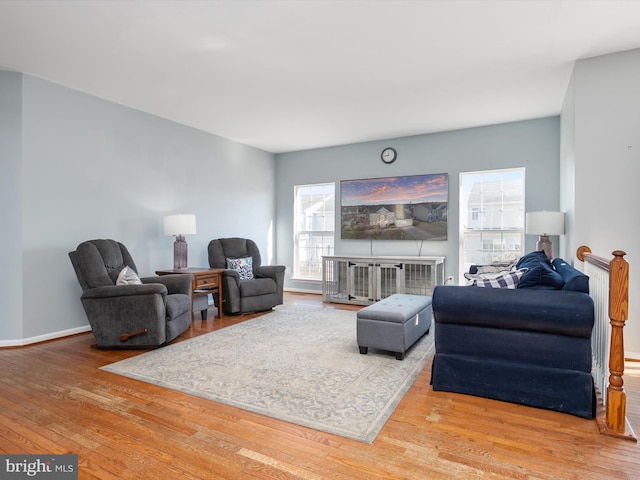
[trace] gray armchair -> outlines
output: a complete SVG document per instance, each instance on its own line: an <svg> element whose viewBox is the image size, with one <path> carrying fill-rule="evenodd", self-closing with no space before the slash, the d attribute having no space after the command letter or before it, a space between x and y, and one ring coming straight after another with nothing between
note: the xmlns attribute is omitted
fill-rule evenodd
<svg viewBox="0 0 640 480"><path fill-rule="evenodd" d="M239 313L243 314L252 312L268 310L283 303L283 291L285 266L272 265L268 266L262 266L260 252L255 242L249 239L239 238L223 238L212 240L208 246L208 252L209 264L211 268L222 268L226 269L222 276L223 312L227 314ZM240 272L228 268L228 259L247 259L251 258L251 268L247 272L250 279L241 279Z"/></svg>
<svg viewBox="0 0 640 480"><path fill-rule="evenodd" d="M141 284L129 284L115 285L119 275L127 266L135 272L134 281L137 275L137 268L125 245L113 240L91 240L79 244L75 251L69 252L69 256L82 290L81 301L99 348L135 348L159 346L172 341L190 327L192 316L192 275L185 274L156 277L140 278Z"/></svg>

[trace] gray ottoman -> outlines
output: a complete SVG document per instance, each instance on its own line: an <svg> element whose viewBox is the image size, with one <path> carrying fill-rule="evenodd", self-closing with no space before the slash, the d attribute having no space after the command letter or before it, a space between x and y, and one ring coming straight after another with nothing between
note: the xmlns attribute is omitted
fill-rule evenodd
<svg viewBox="0 0 640 480"><path fill-rule="evenodd" d="M361 354L366 354L369 348L376 348L396 353L396 359L402 360L407 350L423 335L429 332L432 319L431 296L400 294L394 294L372 305L365 307L357 312L357 342Z"/></svg>

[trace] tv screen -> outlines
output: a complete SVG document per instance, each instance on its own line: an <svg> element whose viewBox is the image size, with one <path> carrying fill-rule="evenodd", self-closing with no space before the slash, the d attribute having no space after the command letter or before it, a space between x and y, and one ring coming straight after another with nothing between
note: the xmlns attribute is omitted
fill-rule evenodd
<svg viewBox="0 0 640 480"><path fill-rule="evenodd" d="M427 174L420 175L348 180L341 181L341 239L416 240L442 241L447 239L448 187L448 174Z"/></svg>

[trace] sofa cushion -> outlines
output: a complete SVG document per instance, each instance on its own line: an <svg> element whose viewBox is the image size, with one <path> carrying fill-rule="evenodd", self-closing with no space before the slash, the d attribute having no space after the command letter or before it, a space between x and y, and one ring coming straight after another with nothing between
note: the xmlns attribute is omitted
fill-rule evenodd
<svg viewBox="0 0 640 480"><path fill-rule="evenodd" d="M272 278L256 278L245 282L240 282L239 286L241 297L250 297L271 294L275 294L277 291L277 284Z"/></svg>
<svg viewBox="0 0 640 480"><path fill-rule="evenodd" d="M564 281L563 290L575 291L589 294L589 277L578 270L560 258L557 258L552 261L552 264L558 273L563 277Z"/></svg>
<svg viewBox="0 0 640 480"><path fill-rule="evenodd" d="M527 271L521 278L517 288L562 289L564 282L563 277L556 271L547 257L544 251L536 251L527 254L520 259L516 265L517 269L527 268Z"/></svg>
<svg viewBox="0 0 640 480"><path fill-rule="evenodd" d="M437 285L434 290L432 303L435 322L480 326L487 328L497 328L543 332L571 336L590 338L594 322L594 310L593 301L590 296L580 292L530 289L482 289L460 286Z"/></svg>

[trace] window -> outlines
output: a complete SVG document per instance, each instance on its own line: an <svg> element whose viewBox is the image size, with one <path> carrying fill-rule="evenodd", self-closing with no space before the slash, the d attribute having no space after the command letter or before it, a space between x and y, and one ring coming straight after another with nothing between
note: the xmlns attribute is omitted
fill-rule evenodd
<svg viewBox="0 0 640 480"><path fill-rule="evenodd" d="M294 278L306 280L322 280L322 256L334 254L335 208L335 183L325 183L323 184L300 185L294 187L295 200L294 205Z"/></svg>
<svg viewBox="0 0 640 480"><path fill-rule="evenodd" d="M494 262L510 262L523 255L525 216L525 168L473 172L464 172L460 174L460 276L461 280L472 264L486 264Z"/></svg>

